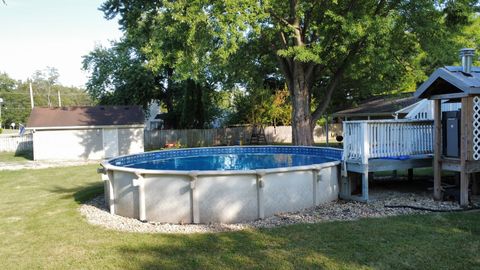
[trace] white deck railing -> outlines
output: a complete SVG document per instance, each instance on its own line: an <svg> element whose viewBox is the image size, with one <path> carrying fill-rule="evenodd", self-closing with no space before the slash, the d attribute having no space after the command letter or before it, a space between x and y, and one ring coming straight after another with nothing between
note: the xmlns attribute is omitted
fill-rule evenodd
<svg viewBox="0 0 480 270"><path fill-rule="evenodd" d="M363 164L367 164L369 158L394 157L409 155L429 154L433 153L433 121L429 120L370 120L366 121L343 121L344 147L344 160L351 160L353 159L361 161Z"/></svg>

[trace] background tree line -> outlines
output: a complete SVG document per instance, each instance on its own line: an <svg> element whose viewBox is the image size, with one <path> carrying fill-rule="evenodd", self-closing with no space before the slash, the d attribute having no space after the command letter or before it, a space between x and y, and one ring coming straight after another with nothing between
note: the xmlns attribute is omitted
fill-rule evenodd
<svg viewBox="0 0 480 270"><path fill-rule="evenodd" d="M35 106L48 107L55 107L59 105L58 96L58 92L60 92L62 106L93 105L93 101L85 90L80 88L64 86L58 83L59 74L55 68L47 67L46 69L37 71L32 75L31 79L25 81L17 80L10 77L5 73L0 73L0 98L4 98L1 110L1 120L3 128L9 128L11 123L15 123L16 127L20 124L25 124L30 114L31 110L29 84L32 83L32 87Z"/></svg>

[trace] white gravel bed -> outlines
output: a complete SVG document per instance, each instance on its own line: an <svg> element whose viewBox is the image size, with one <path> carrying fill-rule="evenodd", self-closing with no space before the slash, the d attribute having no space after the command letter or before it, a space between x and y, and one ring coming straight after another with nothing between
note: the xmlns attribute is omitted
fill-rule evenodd
<svg viewBox="0 0 480 270"><path fill-rule="evenodd" d="M372 202L364 203L340 200L315 207L305 209L297 212L283 213L279 213L274 216L251 222L232 224L169 224L150 222L143 223L138 220L110 214L105 207L103 195L95 198L80 207L80 212L85 216L89 223L111 229L120 231L150 233L203 233L220 232L259 228L269 228L300 223L316 223L329 221L348 220L353 220L370 217L383 217L410 214L423 214L431 212L429 211L417 210L409 208L389 208L384 206L387 205L395 206L402 205L421 207L440 210L458 210L462 208L455 202L442 202L434 201L430 195L389 191L388 193L383 191L377 192L371 192L372 198Z"/></svg>
<svg viewBox="0 0 480 270"><path fill-rule="evenodd" d="M0 171L5 170L11 170L34 169L40 169L58 167L80 166L85 165L94 164L98 164L102 161L27 161L25 162L0 162Z"/></svg>

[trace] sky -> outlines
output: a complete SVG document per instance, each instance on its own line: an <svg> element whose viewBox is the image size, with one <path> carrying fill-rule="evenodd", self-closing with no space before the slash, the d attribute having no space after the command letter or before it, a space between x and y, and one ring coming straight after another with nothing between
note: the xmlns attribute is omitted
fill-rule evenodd
<svg viewBox="0 0 480 270"><path fill-rule="evenodd" d="M6 4L0 3L0 72L5 72L11 77L18 80L26 80L37 70L43 70L48 66L57 68L60 74L59 82L66 86L72 86L83 87L87 80L88 74L82 70L82 56L87 54L97 45L109 46L111 40L117 40L122 36L116 19L110 21L105 19L102 12L98 10L103 0L5 0Z"/></svg>

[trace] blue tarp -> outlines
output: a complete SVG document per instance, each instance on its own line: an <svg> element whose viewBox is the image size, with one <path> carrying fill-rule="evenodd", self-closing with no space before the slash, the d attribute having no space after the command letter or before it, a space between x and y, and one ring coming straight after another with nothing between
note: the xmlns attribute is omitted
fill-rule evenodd
<svg viewBox="0 0 480 270"><path fill-rule="evenodd" d="M402 156L398 156L384 157L377 158L380 159L396 160L406 160L410 159L410 156L408 155L400 155Z"/></svg>

